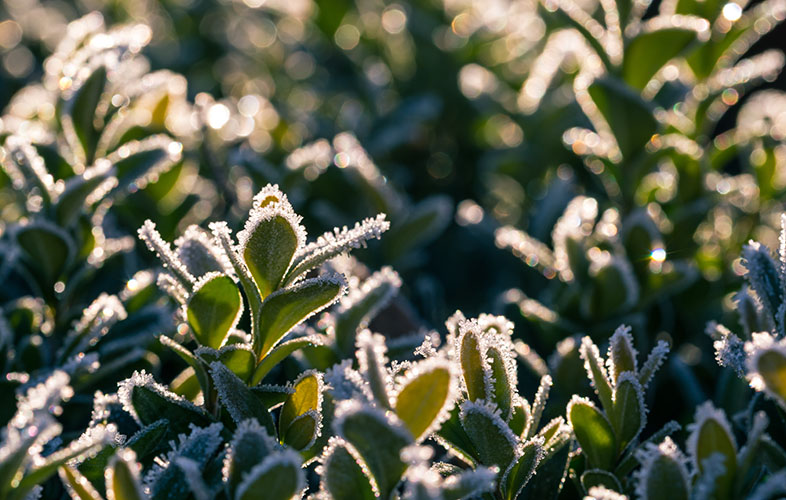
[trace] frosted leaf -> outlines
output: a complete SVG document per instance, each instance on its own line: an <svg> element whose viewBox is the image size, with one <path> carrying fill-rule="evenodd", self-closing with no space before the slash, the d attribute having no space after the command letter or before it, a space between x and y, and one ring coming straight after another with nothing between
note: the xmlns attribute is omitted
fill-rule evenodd
<svg viewBox="0 0 786 500"><path fill-rule="evenodd" d="M760 442L769 424L769 419L764 411L757 411L752 417L746 439L746 444L740 450L738 457L738 463L743 464L750 464L756 457L757 451L759 448Z"/></svg>
<svg viewBox="0 0 786 500"><path fill-rule="evenodd" d="M647 359L639 371L639 382L644 390L645 389L654 375L662 364L670 351L667 341L659 340L648 356Z"/></svg>
<svg viewBox="0 0 786 500"><path fill-rule="evenodd" d="M463 422L467 415L474 413L478 413L491 420L493 424L498 430L500 434L510 445L513 450L518 450L520 445L518 437L512 432L507 424L500 416L500 411L495 404L482 400L474 401L466 400L460 404L460 420Z"/></svg>
<svg viewBox="0 0 786 500"><path fill-rule="evenodd" d="M251 236L259 225L276 217L282 217L291 227L296 237L298 249L304 248L306 240L306 229L301 225L302 218L294 212L293 208L286 198L281 194L275 200L265 204L262 202L270 196L261 194L268 192L263 189L255 199L243 230L238 233L238 253L242 256ZM272 247L278 246L275 242L271 242Z"/></svg>
<svg viewBox="0 0 786 500"><path fill-rule="evenodd" d="M542 414L545 409L551 386L554 384L550 375L544 375L540 381L539 386L532 404L531 415L525 431L525 436L530 437L534 436L538 428Z"/></svg>
<svg viewBox="0 0 786 500"><path fill-rule="evenodd" d="M335 451L339 448L345 449L359 467L371 486L374 495L379 496L379 491L376 482L362 457L352 445L336 435L329 438L327 445L324 448L321 455L318 459L320 465L317 466L316 471L317 475L321 478L320 485L320 490L316 498L323 500L331 500L331 497L326 489L326 473L325 468L329 467L328 463L333 456Z"/></svg>
<svg viewBox="0 0 786 500"><path fill-rule="evenodd" d="M731 427L725 413L722 409L715 408L711 401L707 401L699 406L695 409L694 422L687 428L691 433L686 443L687 450L695 469L699 471L699 463L697 463L698 449L699 432L706 421L712 420L718 424L725 432L728 436L736 453L737 447Z"/></svg>
<svg viewBox="0 0 786 500"><path fill-rule="evenodd" d="M438 332L432 332L432 334L425 335L422 342L414 351L414 355L425 358L429 358L437 355L438 353L437 349L439 346L440 338Z"/></svg>
<svg viewBox="0 0 786 500"><path fill-rule="evenodd" d="M783 285L780 280L776 266L767 248L757 242L751 241L742 249L742 263L747 271L745 276L770 318L774 318L781 302Z"/></svg>
<svg viewBox="0 0 786 500"><path fill-rule="evenodd" d="M354 228L350 229L345 226L341 229L336 228L331 232L326 232L315 241L298 249L293 261L292 267L287 274L286 282L291 283L303 274L327 261L352 249L366 246L367 240L380 238L382 233L389 229L390 223L385 220L385 214L380 214L373 218L367 218L355 224Z"/></svg>
<svg viewBox="0 0 786 500"><path fill-rule="evenodd" d="M138 233L139 237L147 246L151 251L155 253L162 261L164 268L174 276L182 287L189 291L192 287L195 280L184 264L180 261L172 250L169 243L164 240L155 228L155 224L151 220L146 220L142 227L139 228Z"/></svg>
<svg viewBox="0 0 786 500"><path fill-rule="evenodd" d="M225 483L230 479L232 463L234 460L235 450L237 450L241 442L249 436L247 435L253 435L264 444L268 451L280 450L282 447L279 443L276 438L270 436L267 430L259 422L255 417L241 421L238 425L228 446L226 454L223 461L222 476Z"/></svg>
<svg viewBox="0 0 786 500"><path fill-rule="evenodd" d="M555 267L555 258L553 253L546 245L525 233L511 226L506 226L495 230L495 242L497 247L510 249L513 254L531 267L537 267L547 272Z"/></svg>
<svg viewBox="0 0 786 500"><path fill-rule="evenodd" d="M584 366L591 384L598 395L604 407L610 407L612 383L604 365L604 360L600 355L598 347L594 343L588 335L582 338L579 350L580 357L584 360Z"/></svg>
<svg viewBox="0 0 786 500"><path fill-rule="evenodd" d="M192 225L174 242L176 255L194 277L200 277L210 272L221 272L232 275L233 269L222 249L216 245L212 236L198 226Z"/></svg>
<svg viewBox="0 0 786 500"><path fill-rule="evenodd" d="M459 388L459 380L460 376L456 365L449 360L443 357L432 357L410 365L403 376L399 376L395 382L395 387L392 392L391 397L391 403L393 408L397 408L398 395L412 382L422 376L439 369L447 370L450 376L447 393L444 400L443 404L428 427L420 433L420 436L414 436L421 441L428 437L439 429L444 422L450 418L450 414L460 393Z"/></svg>
<svg viewBox="0 0 786 500"><path fill-rule="evenodd" d="M117 427L113 424L104 425L102 424L97 426L88 428L81 434L79 438L71 442L64 448L58 450L46 457L47 461L57 461L67 457L72 457L67 461L70 466L75 467L88 459L94 457L105 445L118 446L123 444L125 436L118 433Z"/></svg>
<svg viewBox="0 0 786 500"><path fill-rule="evenodd" d="M247 473L237 489L236 498L240 499L250 493L249 490L260 476L264 474L274 467L282 465L290 466L297 471L296 480L295 491L300 492L304 490L307 486L304 473L301 468L302 460L299 454L293 450L286 449L282 451L268 456L260 463L256 465ZM303 495L297 494L292 498L299 498Z"/></svg>
<svg viewBox="0 0 786 500"><path fill-rule="evenodd" d="M392 381L386 368L388 361L386 356L387 350L384 337L379 334L373 334L368 330L364 330L358 333L356 341L357 348L356 355L360 372L366 379L375 400L386 409L391 407L389 395L392 391Z"/></svg>
<svg viewBox="0 0 786 500"><path fill-rule="evenodd" d="M779 74L784 64L784 54L778 50L772 49L744 59L731 68L721 69L715 72L707 83L711 93L721 93L725 88L751 86L761 79L771 81ZM737 132L739 139L744 141L752 138L755 133L761 129L746 127L749 114L741 110L737 120L744 125ZM756 105L760 98L755 94L742 106L743 110L748 104L746 103L753 101L752 106Z"/></svg>
<svg viewBox="0 0 786 500"><path fill-rule="evenodd" d="M157 394L169 402L183 407L206 416L208 415L204 410L185 398L169 391L166 387L156 382L151 374L147 374L144 370L133 372L132 376L118 383L117 397L123 408L127 412L141 425L141 422L134 408L132 400L132 392L135 387L143 387Z"/></svg>
<svg viewBox="0 0 786 500"><path fill-rule="evenodd" d="M631 327L622 325L615 330L609 341L609 345L606 362L608 372L612 381L616 382L620 374L625 371L638 372L637 356L638 354L633 344L633 339L631 335Z"/></svg>
<svg viewBox="0 0 786 500"><path fill-rule="evenodd" d="M174 464L178 458L183 457L194 460L202 468L222 443L221 433L224 426L220 423L215 423L201 429L191 423L189 435L179 434L177 439L169 442L170 450L164 456L156 458L153 466L149 469L144 478L145 489L155 495L159 487L178 486L172 482L172 475L180 473L180 469ZM176 495L178 491L169 491L168 495ZM181 482L179 486L185 486Z"/></svg>

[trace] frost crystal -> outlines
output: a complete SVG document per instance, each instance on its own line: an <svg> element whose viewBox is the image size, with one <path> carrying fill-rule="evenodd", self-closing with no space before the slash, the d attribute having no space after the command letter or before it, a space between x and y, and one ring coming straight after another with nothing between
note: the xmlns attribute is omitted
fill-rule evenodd
<svg viewBox="0 0 786 500"><path fill-rule="evenodd" d="M209 272L223 272L227 274L233 273L232 267L222 249L216 245L214 239L205 231L195 225L191 225L186 230L183 235L174 242L176 256L186 267L193 276L200 277Z"/></svg>
<svg viewBox="0 0 786 500"><path fill-rule="evenodd" d="M147 246L152 251L162 260L164 267L176 277L178 281L186 290L190 290L195 280L184 264L180 261L172 250L168 242L164 241L156 229L154 224L151 220L146 220L142 227L139 228L138 233L139 237Z"/></svg>
<svg viewBox="0 0 786 500"><path fill-rule="evenodd" d="M345 226L341 229L336 228L331 232L326 232L315 241L298 249L293 262L292 269L289 273L290 282L304 273L333 258L346 252L351 249L363 247L368 239L379 239L382 233L389 229L390 223L385 220L385 214L380 214L373 218L368 218L356 223L353 229L349 229Z"/></svg>
<svg viewBox="0 0 786 500"><path fill-rule="evenodd" d="M696 408L694 419L694 423L688 426L688 429L691 433L686 444L688 452L693 461L694 468L699 471L699 465L696 460L698 456L698 449L699 433L704 424L709 420L714 420L726 433L736 453L737 447L732 430L725 413L722 409L715 408L711 401L707 401ZM708 474L706 469L704 475Z"/></svg>
<svg viewBox="0 0 786 500"><path fill-rule="evenodd" d="M293 450L286 449L282 451L268 456L260 463L254 466L244 477L243 481L239 484L235 498L242 498L248 494L249 490L257 479L274 467L281 465L287 465L296 471L296 484L295 491L300 492L306 488L305 475L301 468L302 460L299 454ZM301 494L296 494L295 497L300 498Z"/></svg>

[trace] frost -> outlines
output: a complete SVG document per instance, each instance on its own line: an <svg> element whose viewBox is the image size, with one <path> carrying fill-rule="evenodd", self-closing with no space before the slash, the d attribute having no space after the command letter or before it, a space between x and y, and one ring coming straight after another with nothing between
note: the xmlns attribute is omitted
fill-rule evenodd
<svg viewBox="0 0 786 500"><path fill-rule="evenodd" d="M757 242L751 241L743 247L742 254L743 264L747 271L745 276L770 318L774 318L777 312L779 304L776 298L780 298L783 286L778 275L773 273L777 268L767 248Z"/></svg>
<svg viewBox="0 0 786 500"><path fill-rule="evenodd" d="M606 386L611 387L611 383L598 348L588 335L582 338L579 350L580 357L584 360L584 366L591 383L597 393L599 384ZM602 381L596 381L596 375L602 376Z"/></svg>
<svg viewBox="0 0 786 500"><path fill-rule="evenodd" d="M147 245L148 249L155 253L162 261L164 268L170 271L184 289L190 290L195 280L184 264L180 261L172 250L169 243L163 240L152 221L146 220L142 227L139 228L138 233L140 239Z"/></svg>
<svg viewBox="0 0 786 500"><path fill-rule="evenodd" d="M333 396L337 400L345 400L358 399L369 403L375 399L367 383L361 374L356 370L352 369L352 359L346 359L326 370L324 378L327 385L327 389Z"/></svg>
<svg viewBox="0 0 786 500"><path fill-rule="evenodd" d="M744 376L746 372L746 356L744 350L744 343L734 334L726 328L714 322L710 322L707 326L707 333L714 339L713 344L716 360L720 366L729 367L735 370L740 377Z"/></svg>
<svg viewBox="0 0 786 500"><path fill-rule="evenodd" d="M135 387L143 387L156 393L163 398L172 403L202 414L207 415L204 410L183 397L171 392L164 386L155 382L153 376L143 371L134 371L132 376L118 383L117 397L123 408L127 412L141 425L141 422L134 408L132 400L132 392Z"/></svg>
<svg viewBox="0 0 786 500"><path fill-rule="evenodd" d="M622 383L627 381L629 383L634 387L637 398L640 416L640 424L635 436L639 436L646 424L648 410L644 400L644 391L635 373L628 371L620 373L613 395L613 400L616 404L618 390Z"/></svg>
<svg viewBox="0 0 786 500"><path fill-rule="evenodd" d="M29 141L17 135L10 135L4 141L5 154L0 156L4 168L16 190L37 188L39 194L53 201L57 198L59 191L54 181L54 177L47 171L44 161Z"/></svg>
<svg viewBox="0 0 786 500"><path fill-rule="evenodd" d="M331 232L326 232L315 241L298 249L293 261L292 267L288 274L287 280L291 282L306 272L337 256L342 254L351 249L364 247L368 239L379 239L382 233L389 229L390 223L385 220L385 214L380 214L373 218L368 218L356 223L353 229L349 229L345 226L341 229L336 228ZM401 285L399 278L397 287ZM388 274L393 272L389 269Z"/></svg>
<svg viewBox="0 0 786 500"><path fill-rule="evenodd" d="M639 381L643 389L645 389L654 375L662 364L670 351L668 343L662 340L659 340L654 348L653 348L639 372Z"/></svg>
<svg viewBox="0 0 786 500"><path fill-rule="evenodd" d="M283 449L275 438L270 436L265 428L259 422L255 417L250 419L242 420L238 425L228 446L226 454L224 458L222 472L222 476L226 482L230 475L230 470L231 464L234 459L234 452L243 438L248 434L255 435L261 441L262 441L270 452Z"/></svg>

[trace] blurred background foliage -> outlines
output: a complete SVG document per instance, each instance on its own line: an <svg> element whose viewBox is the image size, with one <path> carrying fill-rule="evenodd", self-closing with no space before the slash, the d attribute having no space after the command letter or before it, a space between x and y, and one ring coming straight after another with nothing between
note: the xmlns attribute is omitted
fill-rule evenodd
<svg viewBox="0 0 786 500"><path fill-rule="evenodd" d="M627 18L609 16L611 1L460 0L380 1L245 0L75 1L3 0L0 4L0 105L5 109L0 134L25 131L37 141L35 123L53 124L57 109L53 97L70 71L51 58L71 21L93 11L101 11L105 25L140 22L150 27L149 44L140 51L151 71L168 70L167 82L129 114L128 139L162 132L184 144L182 160L147 183L134 185L111 213L117 236L133 233L146 218L154 218L163 237L170 242L189 225L225 219L238 228L260 186L278 182L314 234L384 211L393 225L380 244L359 255L373 270L390 263L402 274L404 294L428 327L438 327L454 310L503 312L516 321L524 355L556 353L548 359L567 397L574 391L584 392L575 334L588 333L602 344L621 322L630 323L642 351L664 339L676 350L663 381L651 391L668 411L652 413L653 427L673 417L689 417L697 403L721 395L728 410L738 409L744 384L727 371L720 376L704 326L712 319L735 325L733 297L741 282L740 248L750 237L777 248L777 229L786 183L786 77L781 71L786 34L784 2L731 2L679 0L628 3ZM0 220L9 225L20 218L10 180L2 177ZM146 252L135 252L125 266L125 279L154 262ZM62 144L56 124L38 142ZM539 377L521 378L534 389Z"/></svg>

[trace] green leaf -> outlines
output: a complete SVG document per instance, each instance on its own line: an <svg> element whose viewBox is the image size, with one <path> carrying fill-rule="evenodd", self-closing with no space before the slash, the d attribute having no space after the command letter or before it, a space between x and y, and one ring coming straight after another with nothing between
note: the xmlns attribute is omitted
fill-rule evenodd
<svg viewBox="0 0 786 500"><path fill-rule="evenodd" d="M419 363L411 367L397 392L393 409L414 437L417 442L430 435L448 415L454 403L457 391L448 361L434 358Z"/></svg>
<svg viewBox="0 0 786 500"><path fill-rule="evenodd" d="M122 145L119 149L108 156L107 160L111 162L114 172L118 179L118 184L108 196L118 196L131 185L135 185L140 188L147 187L150 182L155 182L163 174L168 171L180 161L181 157L182 145L166 135L153 135L137 141L129 141Z"/></svg>
<svg viewBox="0 0 786 500"><path fill-rule="evenodd" d="M508 425L515 435L520 436L527 430L527 425L531 417L529 405L527 401L522 399L520 403L513 406L512 414L508 422Z"/></svg>
<svg viewBox="0 0 786 500"><path fill-rule="evenodd" d="M77 500L101 500L101 496L87 479L76 469L69 466L62 466L58 471L61 479L65 485L72 499Z"/></svg>
<svg viewBox="0 0 786 500"><path fill-rule="evenodd" d="M574 396L568 406L568 420L574 431L575 436L589 462L592 467L609 470L613 467L617 454L617 449L614 432L611 425L604 415L587 399Z"/></svg>
<svg viewBox="0 0 786 500"><path fill-rule="evenodd" d="M259 398L268 409L272 410L276 407L282 405L290 395L294 393L294 389L288 386L268 384L251 387L251 391Z"/></svg>
<svg viewBox="0 0 786 500"><path fill-rule="evenodd" d="M643 391L634 372L623 372L617 382L614 392L613 410L608 414L617 439L617 445L620 452L625 449L627 445L637 437L646 424L646 410Z"/></svg>
<svg viewBox="0 0 786 500"><path fill-rule="evenodd" d="M216 273L209 273L198 281L186 305L186 313L188 321L199 344L216 349L222 345L228 335L230 330L235 327L242 313L242 300L240 292L232 279L224 274Z"/></svg>
<svg viewBox="0 0 786 500"><path fill-rule="evenodd" d="M353 446L365 463L376 483L382 498L388 499L408 467L400 458L401 450L414 442L410 434L402 424L378 409L355 402L348 402L339 408L334 425L335 432Z"/></svg>
<svg viewBox="0 0 786 500"><path fill-rule="evenodd" d="M484 364L481 349L481 334L478 330L467 328L461 337L460 342L460 361L463 377L469 400L474 401L478 399L486 398Z"/></svg>
<svg viewBox="0 0 786 500"><path fill-rule="evenodd" d="M543 442L541 438L535 438L524 445L517 460L510 465L503 476L502 482L504 486L505 499L510 500L517 498L530 479L533 475L543 456Z"/></svg>
<svg viewBox="0 0 786 500"><path fill-rule="evenodd" d="M23 257L31 271L40 281L47 293L65 271L70 262L74 252L74 246L68 235L59 228L47 224L35 223L16 229L16 239L22 251Z"/></svg>
<svg viewBox="0 0 786 500"><path fill-rule="evenodd" d="M252 374L255 366L255 355L248 344L241 344L236 343L232 344L225 344L218 352L218 360L228 368L244 382L248 381Z"/></svg>
<svg viewBox="0 0 786 500"><path fill-rule="evenodd" d="M306 487L305 475L301 467L300 457L292 451L287 451L270 455L250 470L237 489L236 500L257 500L263 497L270 500L290 500Z"/></svg>
<svg viewBox="0 0 786 500"><path fill-rule="evenodd" d="M516 449L518 445L518 440L503 420L495 412L496 408L487 404L481 404L470 401L466 401L461 404L459 417L463 428L477 452L477 456L482 464L489 466L494 465L498 467L500 471L505 471L516 457Z"/></svg>
<svg viewBox="0 0 786 500"><path fill-rule="evenodd" d="M314 314L334 303L343 293L345 289L343 278L337 275L327 275L316 278L304 280L296 285L276 292L265 299L259 312L259 331L262 339L255 339L255 351L259 360L263 359L285 334L289 332L292 328Z"/></svg>
<svg viewBox="0 0 786 500"><path fill-rule="evenodd" d="M138 470L134 453L129 450L120 450L113 458L107 471L106 480L106 488L109 498L116 500L144 500L147 498L140 483Z"/></svg>
<svg viewBox="0 0 786 500"><path fill-rule="evenodd" d="M596 80L588 87L587 91L603 119L610 129L624 158L630 160L642 151L647 143L658 130L658 124L649 107L638 94L621 82L606 77ZM594 123L597 117L590 116Z"/></svg>
<svg viewBox="0 0 786 500"><path fill-rule="evenodd" d="M333 500L372 500L376 498L371 484L358 461L353 455L342 440L335 439L325 453L321 461L323 466L322 483L324 490L328 492Z"/></svg>
<svg viewBox="0 0 786 500"><path fill-rule="evenodd" d="M567 442L555 450L538 465L537 472L526 484L519 498L526 499L553 500L557 498L563 488L568 471L570 460L571 447Z"/></svg>
<svg viewBox="0 0 786 500"><path fill-rule="evenodd" d="M627 43L623 57L622 76L629 85L641 91L657 72L671 60L680 55L696 38L697 34L695 30L684 28L671 27L657 30L641 32Z"/></svg>
<svg viewBox="0 0 786 500"><path fill-rule="evenodd" d="M238 235L242 257L257 286L260 294L263 299L279 288L280 283L294 257L295 253L302 243L301 229L298 220L289 206L279 202L260 209L253 209L246 224L245 229Z"/></svg>
<svg viewBox="0 0 786 500"><path fill-rule="evenodd" d="M321 415L313 410L297 417L291 422L282 435L282 443L287 445L298 451L305 450L314 444L321 428Z"/></svg>
<svg viewBox="0 0 786 500"><path fill-rule="evenodd" d="M107 82L107 69L103 66L98 66L69 100L66 108L79 144L71 144L72 148L79 147L86 164L91 164L93 159L98 139L98 133L94 126L94 122L97 108Z"/></svg>
<svg viewBox="0 0 786 500"><path fill-rule="evenodd" d="M247 419L255 419L266 428L270 435L275 435L275 427L271 416L268 410L243 381L220 361L210 362L210 373L212 377L222 405L228 411L234 422L238 424Z"/></svg>
<svg viewBox="0 0 786 500"><path fill-rule="evenodd" d="M277 444L264 428L258 424L255 418L240 422L229 446L224 477L228 497L233 498L242 480L254 466L261 463L264 459L278 448Z"/></svg>
<svg viewBox="0 0 786 500"><path fill-rule="evenodd" d="M283 441L298 449L304 449L314 440L319 431L323 385L321 373L310 371L300 375L293 384L294 392L286 400L282 408L279 418L279 435ZM289 429L297 423L297 429ZM311 435L306 435L310 429Z"/></svg>
<svg viewBox="0 0 786 500"><path fill-rule="evenodd" d="M264 378L274 367L288 356L298 350L308 347L320 346L325 344L325 336L316 334L288 340L278 345L269 352L256 367L251 378L251 385L254 386L260 383Z"/></svg>

